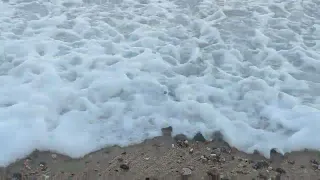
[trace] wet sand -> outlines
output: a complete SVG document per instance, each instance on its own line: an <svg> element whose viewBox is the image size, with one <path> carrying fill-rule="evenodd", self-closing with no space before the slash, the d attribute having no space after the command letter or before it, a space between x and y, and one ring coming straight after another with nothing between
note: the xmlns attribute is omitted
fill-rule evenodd
<svg viewBox="0 0 320 180"><path fill-rule="evenodd" d="M294 152L282 155L272 151L270 159L266 159L257 153L253 154L247 154L239 151L220 140L204 141L200 137L200 142L193 140L185 140L183 136L174 139L168 133L162 136L147 140L142 143L122 148L118 147L109 147L90 154L80 159L72 159L66 156L56 153L35 151L26 158L18 161L5 168L1 168L2 174L1 179L29 179L66 180L127 179L125 180L137 179L142 180L171 179L188 180L192 179L199 180L203 179L240 180L266 179L283 180L299 180L303 179L314 180L320 179L320 153L313 151Z"/></svg>

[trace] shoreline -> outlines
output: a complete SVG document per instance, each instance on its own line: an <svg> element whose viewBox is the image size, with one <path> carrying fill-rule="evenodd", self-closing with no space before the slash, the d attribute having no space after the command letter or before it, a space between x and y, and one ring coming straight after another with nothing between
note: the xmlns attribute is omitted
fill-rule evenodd
<svg viewBox="0 0 320 180"><path fill-rule="evenodd" d="M252 154L248 154L231 147L219 138L206 142L201 134L196 135L194 140L187 140L184 135L171 136L172 129L164 128L162 136L146 140L141 143L124 147L117 146L105 148L87 155L82 158L77 159L73 159L67 156L47 151L43 152L35 151L25 158L17 161L4 168L0 168L1 172L1 176L0 180L5 179L37 179L57 180L64 179L90 180L93 179L154 179L219 179L223 180L246 179L272 179L276 180L285 179L320 179L320 153L316 151L302 151L287 153L284 156L276 152L271 152L271 157L268 159L256 153Z"/></svg>

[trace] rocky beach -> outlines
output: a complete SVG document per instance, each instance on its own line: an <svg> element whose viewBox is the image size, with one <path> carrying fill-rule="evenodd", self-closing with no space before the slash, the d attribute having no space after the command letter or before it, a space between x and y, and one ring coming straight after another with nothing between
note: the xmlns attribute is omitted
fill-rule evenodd
<svg viewBox="0 0 320 180"><path fill-rule="evenodd" d="M163 134L162 136L147 140L139 144L132 145L127 147L108 147L87 155L80 159L73 159L63 155L52 152L43 152L35 151L27 157L16 162L2 169L2 179L19 180L25 179L54 180L85 180L122 179L151 180L170 179L189 180L193 179L216 180L293 180L311 179L314 180L320 179L320 153L308 150L297 152L287 153L282 155L272 150L270 159L266 159L257 152L253 154L247 154L229 146L223 139L219 133L214 136L213 140L208 141L199 133L192 139L188 139L182 134L171 137L172 127L162 129Z"/></svg>

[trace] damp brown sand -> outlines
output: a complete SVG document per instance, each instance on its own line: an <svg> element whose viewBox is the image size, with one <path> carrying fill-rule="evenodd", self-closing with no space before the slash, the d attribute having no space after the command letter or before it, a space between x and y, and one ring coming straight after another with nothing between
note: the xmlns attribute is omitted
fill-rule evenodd
<svg viewBox="0 0 320 180"><path fill-rule="evenodd" d="M317 162L320 161L319 152L311 151L292 152L284 156L272 151L270 159L266 159L257 153L253 154L247 154L228 146L225 142L221 141L200 142L192 140L187 141L174 139L169 136L164 136L153 138L138 144L122 148L118 147L109 147L87 155L80 159L72 159L66 156L50 152L43 152L35 151L27 157L16 162L1 170L2 174L1 179L38 179L57 180L55 179L72 180L121 179L131 180L132 179L150 180L161 179L193 179L198 180L205 179L238 180L278 179L295 180L306 179L315 180L320 179L320 167Z"/></svg>

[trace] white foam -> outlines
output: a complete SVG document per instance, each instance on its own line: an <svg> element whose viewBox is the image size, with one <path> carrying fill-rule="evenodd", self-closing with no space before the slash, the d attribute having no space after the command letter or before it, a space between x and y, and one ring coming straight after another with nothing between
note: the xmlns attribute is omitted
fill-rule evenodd
<svg viewBox="0 0 320 180"><path fill-rule="evenodd" d="M228 143L246 152L257 150L269 157L270 149L275 148L282 153L305 148L319 149L320 84L317 77L320 77L320 54L319 11L320 5L310 1L302 6L299 2L253 1L222 1L158 0L98 0L46 1L11 0L8 2L0 1L0 155L0 165L5 166L37 149L54 151L77 158L106 146L117 145L124 146L135 143L160 135L162 128L171 125L175 134L184 133L191 137L200 130L208 139L214 131L221 131Z"/></svg>

